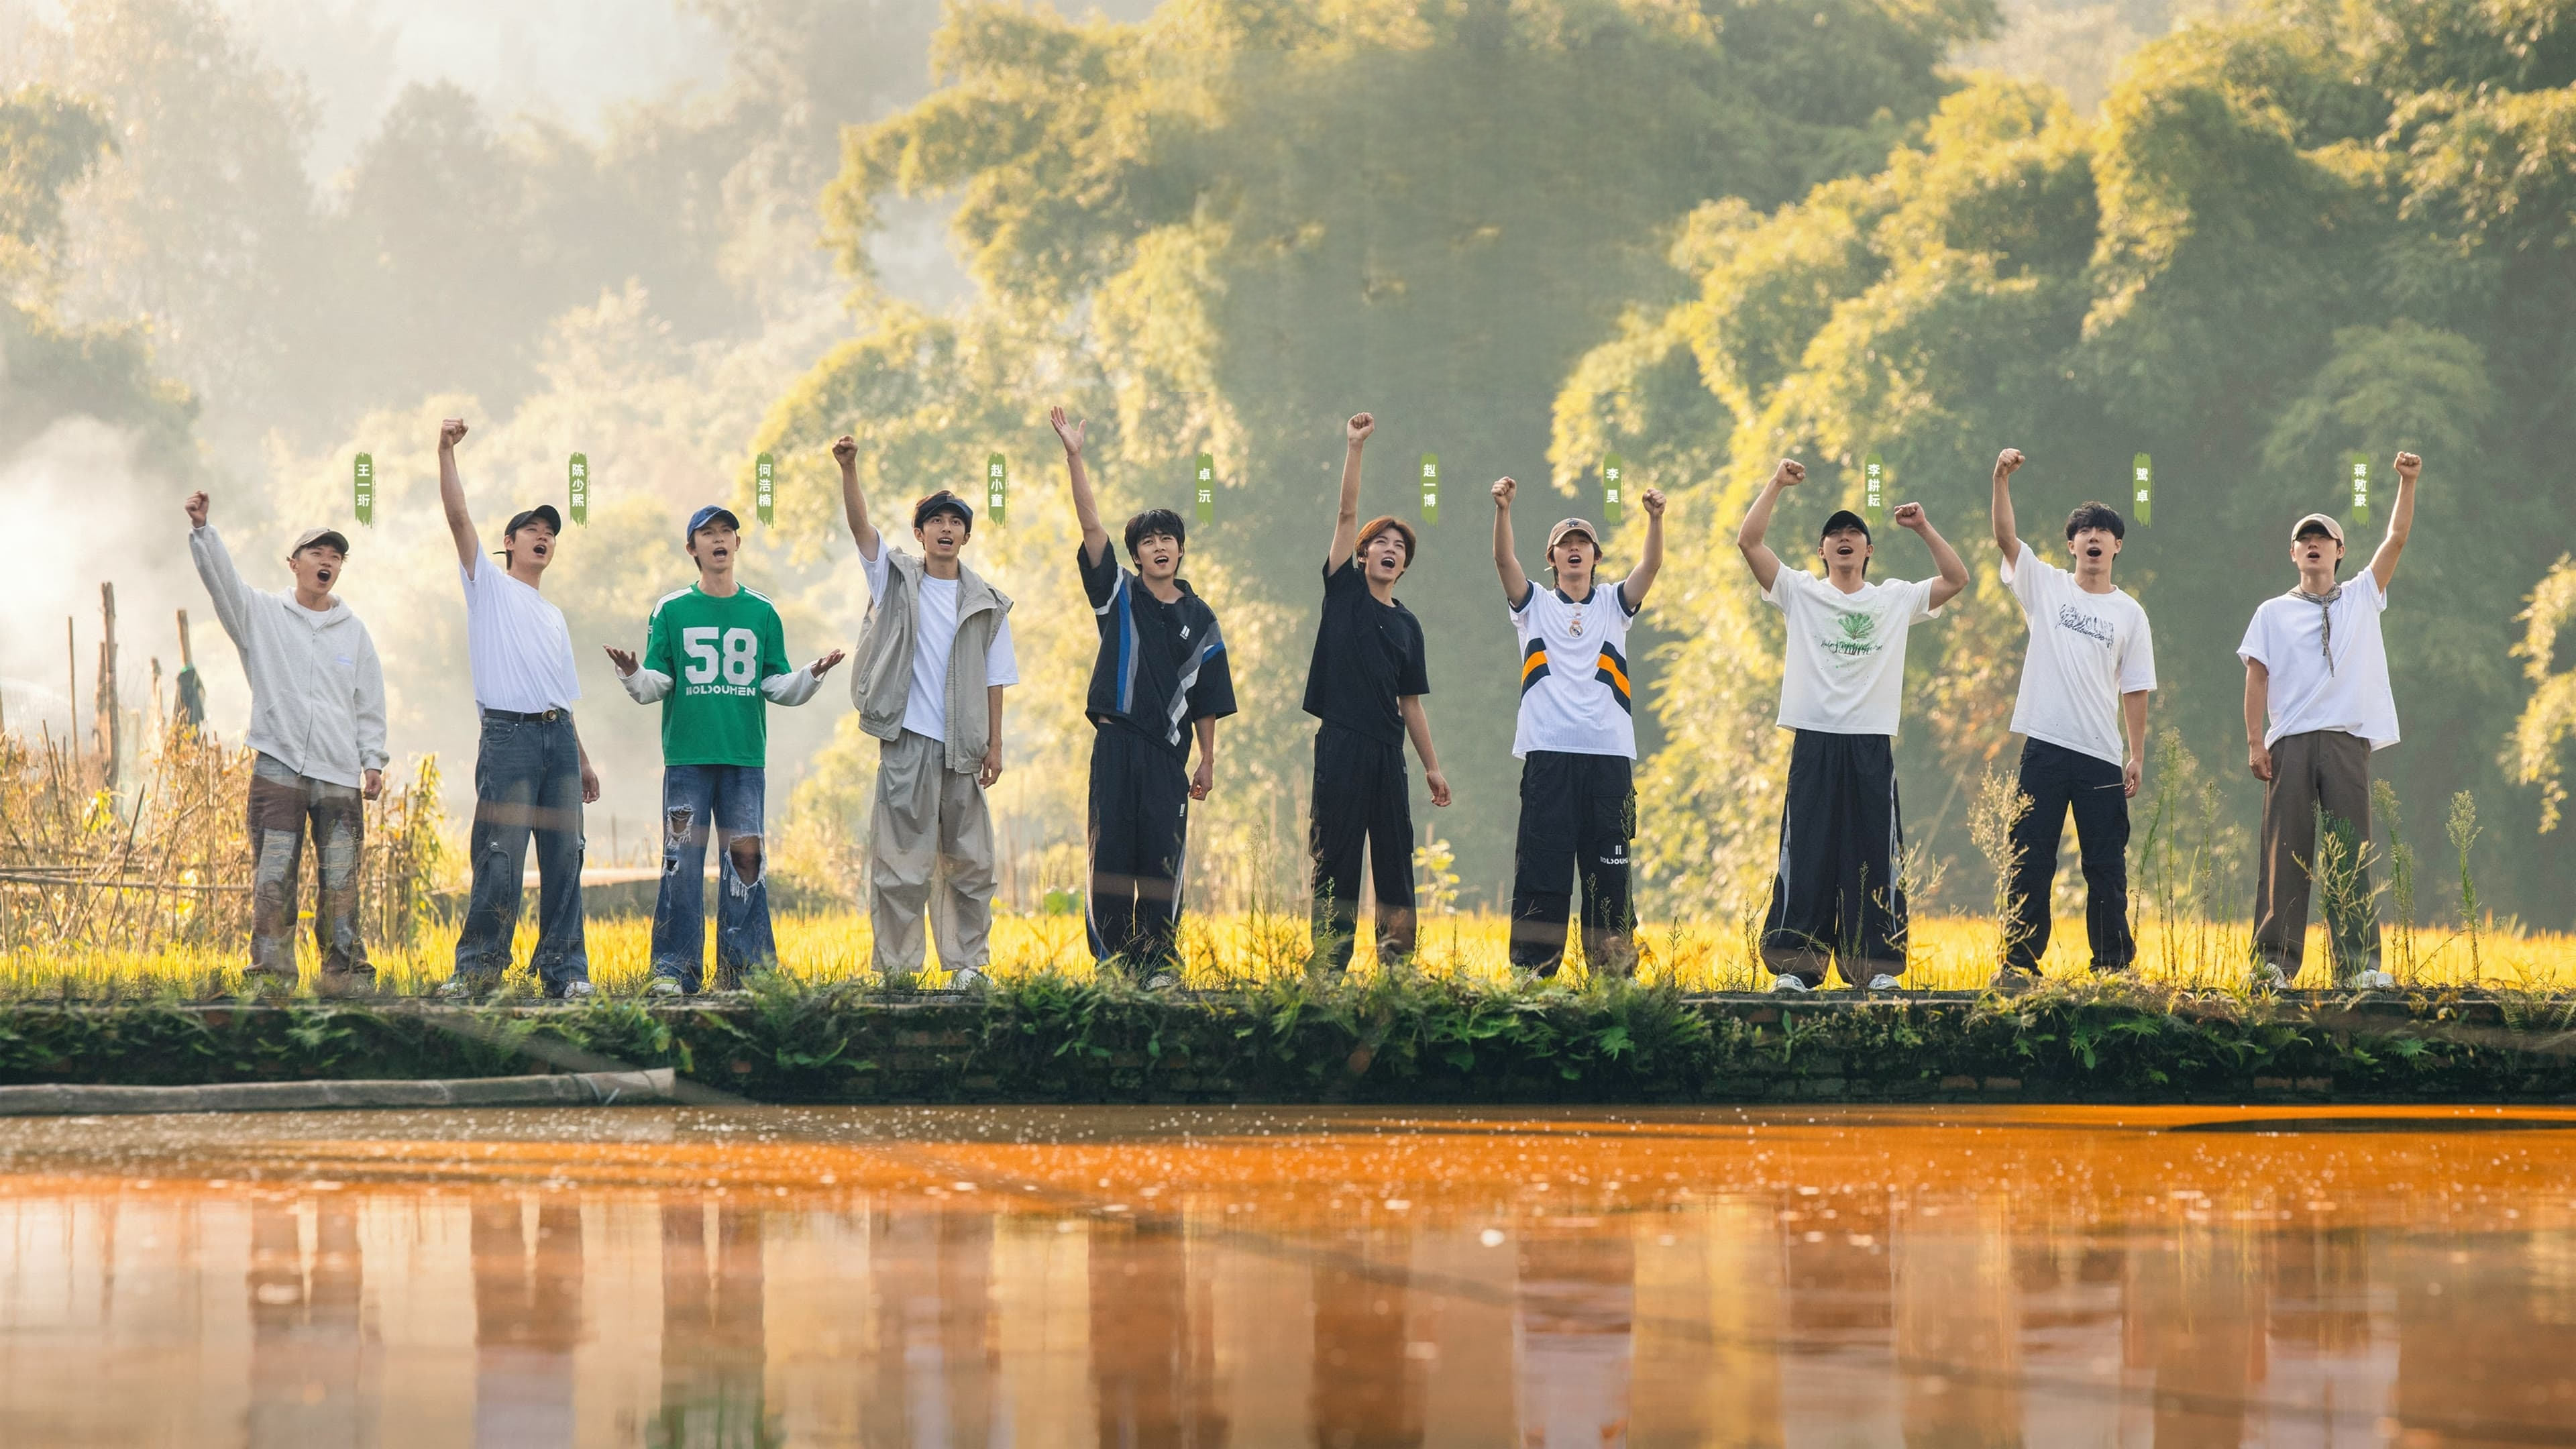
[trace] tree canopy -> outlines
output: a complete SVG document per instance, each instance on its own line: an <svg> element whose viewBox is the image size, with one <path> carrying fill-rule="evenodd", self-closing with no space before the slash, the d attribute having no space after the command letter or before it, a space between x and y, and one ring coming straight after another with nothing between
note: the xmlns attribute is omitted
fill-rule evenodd
<svg viewBox="0 0 2576 1449"><path fill-rule="evenodd" d="M1802 456L1816 471L1776 528L1788 540L1857 493L1862 455L1883 455L1896 497L1921 499L1955 542L1984 533L1988 470L1998 447L2019 446L2032 458L2014 488L2025 539L2056 549L2054 519L2088 497L2122 502L2132 454L2154 457L2155 524L2133 531L2118 572L2155 618L2162 719L2241 780L2240 667L2232 650L2255 604L2295 582L2284 555L2291 521L2308 510L2349 513L2341 461L2354 450L2371 458L2380 508L2394 495L2387 459L2401 446L2428 457L2417 525L2386 624L2407 747L2379 760L2418 809L2461 787L2495 798L2521 683L2510 657L2519 605L2565 542L2554 521L2572 495L2556 463L2575 380L2576 5L2437 3L2288 5L2242 23L2197 25L2143 48L2120 69L2098 120L2081 120L2050 90L1985 76L1955 96L1874 175L1829 183L1768 215L1734 201L1701 207L1672 253L1697 295L1630 322L1575 369L1555 417L1561 467L1616 446L1690 489L1691 542L1677 568L1697 589L1657 702L1671 736L1647 790L1649 866L1668 885L1737 901L1763 870L1771 806L1739 782L1776 779L1779 745L1769 726L1779 633L1728 547L1734 526L1778 455ZM2022 630L1986 547L1969 607L1914 636L1905 753L1918 828L1959 829L1951 790L2005 745ZM2518 846L2491 864L2531 911L2558 857ZM2378 514L2352 524L2348 575L2378 542ZM1884 569L1921 573L1919 548L1881 548Z"/></svg>

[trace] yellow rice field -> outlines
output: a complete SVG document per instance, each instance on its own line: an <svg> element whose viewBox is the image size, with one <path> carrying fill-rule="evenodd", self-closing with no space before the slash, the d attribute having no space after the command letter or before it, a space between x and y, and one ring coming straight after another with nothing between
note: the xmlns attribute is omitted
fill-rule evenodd
<svg viewBox="0 0 2576 1449"><path fill-rule="evenodd" d="M239 991L241 958L233 953L176 951L153 954L19 951L0 955L0 993L15 995L174 993L205 998ZM2411 952L2389 931L2386 964L2404 985L2485 987L2522 992L2576 992L2576 936L2522 933L2507 927L2471 939L2453 930L2425 930ZM1198 915L1185 922L1182 940L1187 985L1204 990L1252 984L1302 971L1308 945L1302 916ZM1695 991L1760 989L1767 981L1750 954L1740 925L1649 923L1640 933L1643 979ZM2142 977L2195 990L2240 988L2247 928L2238 923L2140 929ZM783 965L792 976L819 983L869 979L870 930L863 912L780 917L777 932ZM1993 923L1960 917L1916 920L1907 985L1918 989L1973 990L1992 975L1998 937ZM992 974L1002 979L1047 970L1083 978L1093 971L1080 916L1011 914L994 922ZM1428 920L1422 931L1420 967L1426 975L1500 984L1507 979L1504 920L1492 914L1465 914ZM647 972L650 922L639 917L590 920L586 936L593 980L607 993L638 991ZM422 993L447 978L454 940L453 926L429 934L417 949L375 952L381 986L395 993ZM2052 977L2081 977L2089 960L2081 918L2058 921L2044 969ZM2322 930L2312 929L2302 988L2327 985ZM1353 969L1376 969L1365 926ZM515 954L524 964L534 944L534 930L522 922ZM935 989L947 981L935 960L916 984ZM510 979L519 990L534 990L523 965ZM1581 984L1579 959L1564 980ZM307 941L306 979L314 970Z"/></svg>

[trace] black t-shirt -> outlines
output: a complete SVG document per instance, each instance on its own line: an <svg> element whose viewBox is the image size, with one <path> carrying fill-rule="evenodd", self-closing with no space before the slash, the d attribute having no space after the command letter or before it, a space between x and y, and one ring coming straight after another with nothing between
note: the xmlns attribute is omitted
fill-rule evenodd
<svg viewBox="0 0 2576 1449"><path fill-rule="evenodd" d="M1418 621L1402 603L1381 604L1373 597L1355 554L1324 573L1325 599L1302 707L1311 715L1388 743L1401 743L1405 735L1398 698L1428 694L1424 636Z"/></svg>
<svg viewBox="0 0 2576 1449"><path fill-rule="evenodd" d="M1100 643L1086 703L1086 714L1096 725L1129 728L1153 738L1186 763L1193 733L1189 725L1199 718L1220 718L1236 712L1227 653L1214 613L1183 580L1177 582L1182 596L1166 605L1119 563L1113 544L1095 564L1078 542L1077 565L1097 619Z"/></svg>

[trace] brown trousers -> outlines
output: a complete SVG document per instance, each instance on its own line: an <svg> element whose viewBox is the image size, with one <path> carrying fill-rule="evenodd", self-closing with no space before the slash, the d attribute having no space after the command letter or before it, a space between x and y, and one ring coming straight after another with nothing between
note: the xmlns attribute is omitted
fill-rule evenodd
<svg viewBox="0 0 2576 1449"><path fill-rule="evenodd" d="M2356 839L2365 849L2370 837L2369 741L2344 731L2326 730L2283 736L2272 745L2274 777L2267 787L2258 852L2254 942L2255 955L2295 981L2302 967L2311 893L2311 870L2317 858L2317 812L2353 824ZM2371 895L2365 856L2357 866L2354 897L2340 919L2329 919L2336 968L2345 976L2381 967L2375 896Z"/></svg>

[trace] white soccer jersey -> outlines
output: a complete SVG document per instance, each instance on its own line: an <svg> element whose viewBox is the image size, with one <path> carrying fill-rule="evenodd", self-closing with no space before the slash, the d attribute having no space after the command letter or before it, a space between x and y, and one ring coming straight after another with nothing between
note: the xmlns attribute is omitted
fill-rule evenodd
<svg viewBox="0 0 2576 1449"><path fill-rule="evenodd" d="M1581 601L1531 582L1527 596L1509 612L1521 647L1518 719L1513 754L1524 758L1532 751L1636 757L1631 682L1625 647L1634 612L1625 604L1623 585L1596 581L1590 595Z"/></svg>

